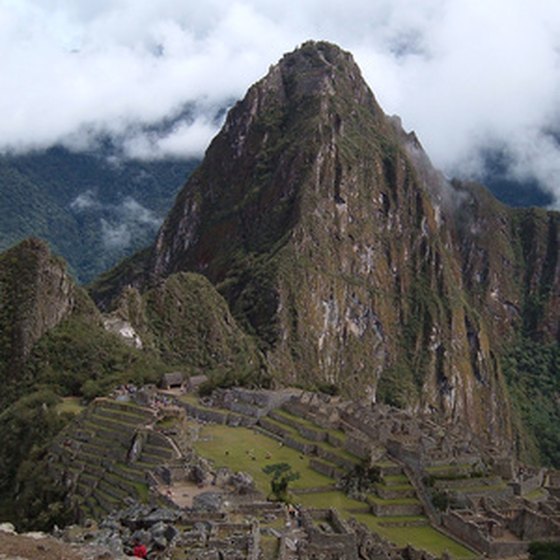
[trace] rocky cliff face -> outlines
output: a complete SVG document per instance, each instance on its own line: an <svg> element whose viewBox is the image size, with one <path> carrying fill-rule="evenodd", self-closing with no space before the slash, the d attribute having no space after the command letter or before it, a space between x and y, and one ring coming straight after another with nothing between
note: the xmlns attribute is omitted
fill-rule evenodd
<svg viewBox="0 0 560 560"><path fill-rule="evenodd" d="M67 272L65 263L51 254L46 243L36 239L28 239L0 256L0 381L5 384L4 398L9 391L9 387L20 383L19 375L34 345L42 336L61 322L70 312L74 304L75 292L74 284Z"/></svg>
<svg viewBox="0 0 560 560"><path fill-rule="evenodd" d="M204 273L227 299L233 312L248 332L256 334L273 373L284 382L335 386L354 397L382 398L395 404L439 412L449 419L466 422L490 439L508 441L511 434L508 396L500 366L500 353L526 321L526 308L535 297L542 312L535 315L536 328L544 337L558 337L558 216L554 213L511 211L475 185L450 184L433 168L414 135L404 133L397 118L388 118L381 110L350 55L327 43L308 43L286 56L231 110L224 127L208 149L205 160L179 196L157 239L148 269L155 278L183 269Z"/></svg>

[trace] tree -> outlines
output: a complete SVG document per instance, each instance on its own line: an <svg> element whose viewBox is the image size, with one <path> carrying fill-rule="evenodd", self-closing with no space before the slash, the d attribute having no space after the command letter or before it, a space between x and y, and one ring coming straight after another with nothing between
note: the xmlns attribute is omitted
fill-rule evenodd
<svg viewBox="0 0 560 560"><path fill-rule="evenodd" d="M560 556L560 543L552 543L534 542L530 544L529 548L530 560L557 560Z"/></svg>
<svg viewBox="0 0 560 560"><path fill-rule="evenodd" d="M271 488L271 492L275 500L282 501L287 501L288 495L288 484L300 478L299 472L294 472L288 463L276 463L265 466L262 470L266 475L273 475L270 482Z"/></svg>

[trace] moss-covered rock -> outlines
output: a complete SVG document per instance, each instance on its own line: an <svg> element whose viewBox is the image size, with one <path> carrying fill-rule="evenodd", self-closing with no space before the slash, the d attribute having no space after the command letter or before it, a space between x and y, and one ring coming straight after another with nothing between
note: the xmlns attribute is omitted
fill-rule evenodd
<svg viewBox="0 0 560 560"><path fill-rule="evenodd" d="M169 367L180 367L193 373L202 372L211 375L225 375L240 381L256 383L261 378L262 358L253 339L242 331L231 314L226 302L207 279L201 275L190 273L176 273L161 281L141 295L135 288L125 289L114 315L128 322L140 336L144 350L155 354Z"/></svg>

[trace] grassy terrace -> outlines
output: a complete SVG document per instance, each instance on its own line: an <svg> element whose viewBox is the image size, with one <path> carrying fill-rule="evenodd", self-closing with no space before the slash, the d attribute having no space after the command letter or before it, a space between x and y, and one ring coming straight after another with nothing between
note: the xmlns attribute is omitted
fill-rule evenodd
<svg viewBox="0 0 560 560"><path fill-rule="evenodd" d="M80 404L80 397L66 397L57 405L56 410L58 414L69 413L76 415L83 411L85 407Z"/></svg>
<svg viewBox="0 0 560 560"><path fill-rule="evenodd" d="M275 413L289 420L295 421L302 426L309 429L313 430L327 433L344 441L346 437L346 433L341 430L337 429L326 429L305 418L295 415L283 409L279 408L280 409L275 409Z"/></svg>
<svg viewBox="0 0 560 560"><path fill-rule="evenodd" d="M200 403L197 397L193 394L188 393L180 396L178 398L179 401L195 406L200 409L209 411L216 412L230 413L230 411L225 409L221 409L216 407L208 407Z"/></svg>
<svg viewBox="0 0 560 560"><path fill-rule="evenodd" d="M335 491L331 492L309 494L298 496L298 500L305 506L323 508L334 507L346 518L354 517L358 521L364 524L371 530L399 546L412 545L437 555L447 551L456 559L475 559L476 555L458 543L428 525L400 527L396 526L387 526L388 522L393 523L412 521L422 521L426 518L422 516L414 517L403 517L379 518L369 513L363 502L357 501L347 497L342 492Z"/></svg>
<svg viewBox="0 0 560 560"><path fill-rule="evenodd" d="M460 487L455 487L450 490L455 491L461 492L465 494L470 494L474 493L475 494L487 492L504 490L508 487L506 483L499 483L501 484L490 485L470 486L466 486L462 488Z"/></svg>
<svg viewBox="0 0 560 560"><path fill-rule="evenodd" d="M275 440L249 429L240 427L236 428L222 425L207 425L202 427L200 434L201 438L195 445L196 451L201 455L212 460L217 467L226 466L235 471L243 471L249 473L254 479L258 489L266 495L269 491L269 477L261 471L265 465L281 462L289 463L295 471L300 472L300 479L292 484L293 489L302 488L326 487L333 484L333 480L309 468L309 458L302 455L297 451L281 444Z"/></svg>
<svg viewBox="0 0 560 560"><path fill-rule="evenodd" d="M288 433L293 439L302 443L311 443L326 450L331 453L335 454L340 457L357 464L361 461L358 457L339 447L336 447L327 442L312 442L304 438L295 428L267 416L268 421L280 427Z"/></svg>
<svg viewBox="0 0 560 560"><path fill-rule="evenodd" d="M543 498L544 498L547 493L543 488L537 488L523 497L531 501L537 501Z"/></svg>
<svg viewBox="0 0 560 560"><path fill-rule="evenodd" d="M384 483L392 488L397 488L402 486L405 487L409 487L411 486L407 477L403 474L399 475L388 475L383 477Z"/></svg>
<svg viewBox="0 0 560 560"><path fill-rule="evenodd" d="M342 492L336 490L307 493L301 493L297 490L327 487L333 485L333 480L312 470L309 466L309 458L271 438L246 428L221 425L205 425L200 428L200 440L195 443L195 449L202 456L212 460L217 467L226 466L235 471L243 471L252 475L259 490L268 495L269 490L269 477L261 471L264 465L280 462L287 462L302 476L292 484L298 502L309 507L327 508L332 507L336 508L344 518L354 517L374 531L398 545L403 546L409 543L437 555L447 551L456 559L471 559L477 557L470 551L428 525L397 527L395 523L428 521L424 516L410 517L377 517L370 513L366 503L349 498ZM405 475L394 475L386 478L396 485L405 485L408 481ZM383 503L418 503L417 500L404 498L399 500L383 500ZM388 461L386 466L395 466Z"/></svg>
<svg viewBox="0 0 560 560"><path fill-rule="evenodd" d="M421 503L417 498L403 498L385 499L381 498L376 495L372 494L368 494L368 501L376 503L382 505L413 505Z"/></svg>
<svg viewBox="0 0 560 560"><path fill-rule="evenodd" d="M459 465L446 465L434 466L425 468L425 472L437 478L459 477L463 477L468 478L470 473L472 469L471 465L467 464L461 464Z"/></svg>

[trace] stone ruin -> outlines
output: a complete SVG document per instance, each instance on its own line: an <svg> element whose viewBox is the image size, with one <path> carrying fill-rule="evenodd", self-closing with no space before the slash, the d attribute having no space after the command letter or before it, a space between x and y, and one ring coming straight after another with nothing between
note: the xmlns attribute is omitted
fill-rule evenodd
<svg viewBox="0 0 560 560"><path fill-rule="evenodd" d="M479 552L492 557L502 557L526 553L530 540L560 540L558 502L554 496L560 496L560 474L518 464L511 460L511 450L497 444L489 445L462 426L439 422L428 415L413 414L386 406L343 401L339 398L301 391L279 405L286 411L328 429L343 430L345 434L344 450L373 463L386 455L401 465L414 487L432 524L446 531ZM279 420L273 408L266 414L257 415L260 425L303 453L313 455L313 445L295 442L276 424L266 419ZM246 414L251 412L231 403L251 401L250 392L234 395L220 394L220 404L223 408ZM329 466L319 458L311 460L311 467L333 478L339 477L349 465ZM310 558L338 558L335 546L328 553L310 545L310 540L305 543ZM432 502L434 494L444 494L453 508L443 512L436 510ZM298 432L311 442L322 436L300 426ZM537 502L522 498L536 493L540 496ZM318 538L321 534L310 525L311 534Z"/></svg>
<svg viewBox="0 0 560 560"><path fill-rule="evenodd" d="M560 473L512 463L506 450L489 447L467 431L452 425L442 425L429 416L415 415L383 405L367 405L302 391L255 391L237 388L216 391L209 399L183 401L149 388L124 387L111 399L98 399L71 431L63 434L52 449L50 466L54 476L62 476L76 493L75 505L83 518L108 514L127 497L148 489L151 506L176 507L172 499L152 491L157 484L172 485L183 481L212 486L220 492L216 497L207 492L196 497L191 508L181 509L181 521L173 525L166 547L183 547L192 559L264 559L261 537L273 535L280 542L275 559L329 560L388 559L432 560L431 555L409 548L397 548L356 522L343 520L334 510L301 509L301 528L295 535L266 524L272 517L280 521L288 515L281 505L266 503L246 476L223 469L214 469L189 449L188 443L178 444L180 434L173 430L155 429L161 419L189 417L204 422L248 426L299 450L310 458L310 467L338 481L360 461L371 466L382 465L382 476L399 476L408 483L397 490L381 485L375 489L380 498L366 503L378 517L400 515L427 515L426 521L481 553L496 558L525 553L531 540L560 540ZM433 497L444 494L452 507L443 512L434 508ZM412 504L383 506L383 498L406 497Z"/></svg>

